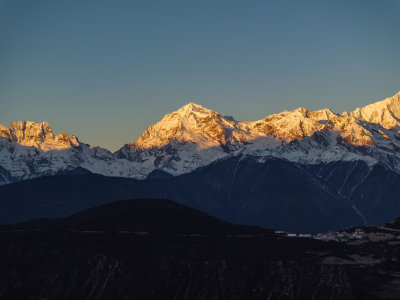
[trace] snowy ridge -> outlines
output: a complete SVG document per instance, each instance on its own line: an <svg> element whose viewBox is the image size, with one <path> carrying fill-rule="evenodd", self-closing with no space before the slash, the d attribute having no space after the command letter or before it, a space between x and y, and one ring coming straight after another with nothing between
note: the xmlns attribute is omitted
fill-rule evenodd
<svg viewBox="0 0 400 300"><path fill-rule="evenodd" d="M400 92L394 96L348 113L337 114L328 109L313 111L303 108L271 115L259 121L239 122L230 117L224 117L216 112L194 103L189 103L176 111L166 115L157 123L151 126L133 143L127 144L114 153L99 147L94 147L80 142L76 136L69 137L67 133L54 134L47 121L38 124L28 121L11 122L8 128L0 124L0 184L46 175L50 175L80 167L99 174L143 179L154 170L159 169L174 175L187 173L218 160L242 154L261 156L273 156L304 164L314 164L324 162L346 160L364 160L371 166L379 161L391 169L400 172L399 158L400 154Z"/></svg>
<svg viewBox="0 0 400 300"><path fill-rule="evenodd" d="M392 97L366 106L362 108L358 108L349 114L352 118L353 117L358 120L362 121L366 121L371 123L378 124L387 129L391 129L392 128L400 125L400 92Z"/></svg>
<svg viewBox="0 0 400 300"><path fill-rule="evenodd" d="M136 142L126 145L117 152L119 156L134 161L140 162L149 169L158 168L174 175L189 172L201 166L206 165L215 160L237 155L241 153L260 156L270 155L305 164L325 162L340 160L363 160L372 165L379 161L387 162L391 168L400 170L400 166L394 165L392 158L397 157L400 143L396 120L400 119L400 92L394 97L357 109L353 112L340 114L335 114L329 109L312 111L302 108L268 116L260 121L240 122L236 121L231 118L226 118L215 112L196 104L191 103L172 113L167 115L159 122L148 128Z"/></svg>
<svg viewBox="0 0 400 300"><path fill-rule="evenodd" d="M47 175L52 175L62 171L72 170L78 167L84 168L92 172L112 176L116 176L133 177L141 175L133 163L123 160L117 160L111 152L105 149L99 147L95 147L82 143L73 134L70 138L67 133L54 134L47 122L43 122L38 124L32 122L20 121L10 123L9 129L3 126L0 127L0 184Z"/></svg>

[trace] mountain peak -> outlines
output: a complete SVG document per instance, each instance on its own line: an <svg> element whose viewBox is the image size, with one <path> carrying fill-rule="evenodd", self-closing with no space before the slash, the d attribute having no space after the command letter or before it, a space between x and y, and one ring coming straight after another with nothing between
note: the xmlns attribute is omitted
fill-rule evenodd
<svg viewBox="0 0 400 300"><path fill-rule="evenodd" d="M392 128L396 126L400 126L400 92L393 96L377 102L368 105L364 107L358 108L349 114L350 116L362 121L366 121L371 123L378 124L387 129Z"/></svg>
<svg viewBox="0 0 400 300"><path fill-rule="evenodd" d="M185 105L176 111L175 113L177 113L181 115L187 115L191 113L195 113L208 114L212 113L213 111L201 105L197 104L193 102L189 102L189 103Z"/></svg>
<svg viewBox="0 0 400 300"><path fill-rule="evenodd" d="M25 143L31 144L41 142L45 140L49 137L53 135L52 129L47 122L36 123L29 121L20 121L10 122L9 129L13 142L17 142L21 144L27 144Z"/></svg>
<svg viewBox="0 0 400 300"><path fill-rule="evenodd" d="M212 145L225 144L225 133L224 124L232 121L225 119L216 112L196 103L190 102L176 111L166 115L157 123L147 128L147 129L134 144L129 145L139 149L159 148L175 140L180 143L190 142L208 146Z"/></svg>
<svg viewBox="0 0 400 300"><path fill-rule="evenodd" d="M66 149L71 147L70 140L66 132L58 134L54 134L48 122L45 121L38 123L22 120L24 121L20 121L10 122L9 129L4 126L0 127L1 135L9 138L11 142L16 143L23 146L32 146L36 148L40 149L44 151L55 150L61 150Z"/></svg>
<svg viewBox="0 0 400 300"><path fill-rule="evenodd" d="M189 103L183 106L183 107L194 108L205 108L201 105L197 104L193 102L189 102Z"/></svg>

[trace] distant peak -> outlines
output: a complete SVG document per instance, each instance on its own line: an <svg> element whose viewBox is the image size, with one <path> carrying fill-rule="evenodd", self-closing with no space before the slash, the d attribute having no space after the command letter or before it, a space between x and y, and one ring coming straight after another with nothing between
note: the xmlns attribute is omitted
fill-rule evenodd
<svg viewBox="0 0 400 300"><path fill-rule="evenodd" d="M348 115L356 119L370 122L375 124L379 124L385 128L389 129L400 125L399 118L400 120L400 92L391 97L376 102L363 107L357 108L352 112L351 111Z"/></svg>
<svg viewBox="0 0 400 300"><path fill-rule="evenodd" d="M316 112L320 112L329 113L333 113L333 111L329 108L326 108L318 110L314 111Z"/></svg>
<svg viewBox="0 0 400 300"><path fill-rule="evenodd" d="M370 104L363 107L358 108L355 110L365 110L369 109L382 110L387 108L387 105L389 105L394 102L399 102L400 94L400 92L398 92L398 93L391 97L385 98L387 99L380 100Z"/></svg>
<svg viewBox="0 0 400 300"><path fill-rule="evenodd" d="M185 105L176 111L175 113L177 113L181 115L187 115L191 113L195 113L208 114L212 113L213 111L201 105L197 104L193 102L189 102L189 103Z"/></svg>
<svg viewBox="0 0 400 300"><path fill-rule="evenodd" d="M39 126L50 127L48 122L44 121L38 123L32 122L34 121L30 121L22 120L23 121L17 120L19 121L10 122L10 127L11 125L16 126Z"/></svg>
<svg viewBox="0 0 400 300"><path fill-rule="evenodd" d="M24 121L20 121L10 122L9 129L10 127L10 132L14 132L14 133L19 132L23 132L22 134L24 135L26 130L32 130L36 131L40 130L45 134L52 134L52 130L48 122L42 121L44 122L36 123L31 121L27 121L23 120Z"/></svg>
<svg viewBox="0 0 400 300"><path fill-rule="evenodd" d="M182 108L191 109L208 109L203 106L198 104L197 104L193 102L189 102L189 103L183 106Z"/></svg>
<svg viewBox="0 0 400 300"><path fill-rule="evenodd" d="M302 114L306 114L310 112L308 109L301 107L298 108L293 110L292 112L298 112Z"/></svg>
<svg viewBox="0 0 400 300"><path fill-rule="evenodd" d="M58 134L54 134L49 124L45 121L38 123L22 120L24 121L20 121L10 122L9 129L4 130L5 126L0 126L0 137L8 137L12 143L17 143L21 145L28 146L33 146L40 149L44 151L53 150L62 150L70 148L72 143L73 144L78 147L79 143L76 137L71 137L70 140L66 132Z"/></svg>
<svg viewBox="0 0 400 300"><path fill-rule="evenodd" d="M204 107L200 105L193 102L190 102L186 105L184 106L195 107Z"/></svg>

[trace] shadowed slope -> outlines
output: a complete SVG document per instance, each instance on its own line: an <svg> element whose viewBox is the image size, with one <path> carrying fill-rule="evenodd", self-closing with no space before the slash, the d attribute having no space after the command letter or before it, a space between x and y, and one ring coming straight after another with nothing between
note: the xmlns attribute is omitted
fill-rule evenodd
<svg viewBox="0 0 400 300"><path fill-rule="evenodd" d="M136 199L130 200L119 201L95 207L72 215L66 218L58 219L41 219L14 225L10 225L2 228L25 229L37 229L54 231L65 230L94 231L105 231L112 232L119 231L153 233L188 234L220 234L271 233L271 231L257 227L254 227L232 224L210 216L204 213L169 200L153 199Z"/></svg>
<svg viewBox="0 0 400 300"><path fill-rule="evenodd" d="M262 159L243 156L221 161L200 169L195 172L177 177L140 181L131 179L107 177L91 174L46 177L0 187L0 222L4 224L30 220L36 218L44 218L65 217L75 212L112 201L139 198L170 199L182 204L195 208L222 219L235 223L260 226L298 232L319 232L341 228L351 225L356 225L362 221L349 204L300 167L290 162L274 158Z"/></svg>

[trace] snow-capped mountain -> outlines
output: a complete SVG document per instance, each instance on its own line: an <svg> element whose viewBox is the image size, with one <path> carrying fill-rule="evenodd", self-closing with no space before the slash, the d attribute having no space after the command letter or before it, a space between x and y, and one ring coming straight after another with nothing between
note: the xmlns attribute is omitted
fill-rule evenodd
<svg viewBox="0 0 400 300"><path fill-rule="evenodd" d="M77 137L73 135L70 138L67 133L54 134L48 123L44 122L37 124L32 122L20 121L10 123L9 129L3 126L0 127L0 184L32 178L47 175L53 175L62 172L73 170L77 168L83 168L91 172L96 173L113 176L119 176L132 177L140 174L136 169L133 163L123 160L117 160L111 152L105 149L98 147L94 147L80 142Z"/></svg>
<svg viewBox="0 0 400 300"><path fill-rule="evenodd" d="M272 156L302 164L315 164L332 162L361 160L372 166L378 162L393 170L400 173L399 157L400 153L400 92L394 96L348 113L334 113L329 109L312 111L302 108L268 116L262 120L245 122L235 120L231 117L224 117L216 112L199 105L191 103L166 116L159 122L151 126L133 143L127 144L114 153L99 147L95 147L82 143L73 134L70 138L67 133L54 134L46 122L37 124L23 121L12 122L8 128L0 124L0 184L82 168L91 172L111 176L118 176L142 179L156 171L177 175L187 173L216 161L243 154L260 157Z"/></svg>
<svg viewBox="0 0 400 300"><path fill-rule="evenodd" d="M400 115L400 92L394 96L348 113L336 114L329 109L312 111L302 108L268 116L260 121L242 122L224 117L213 111L196 104L191 103L172 113L165 116L161 121L147 129L136 142L126 145L116 153L118 157L143 164L142 173L147 173L157 168L174 175L185 173L216 160L242 154L261 156L273 156L291 161L307 164L344 160L363 160L371 164L381 161L394 170L400 170L398 160L400 145L399 125Z"/></svg>

